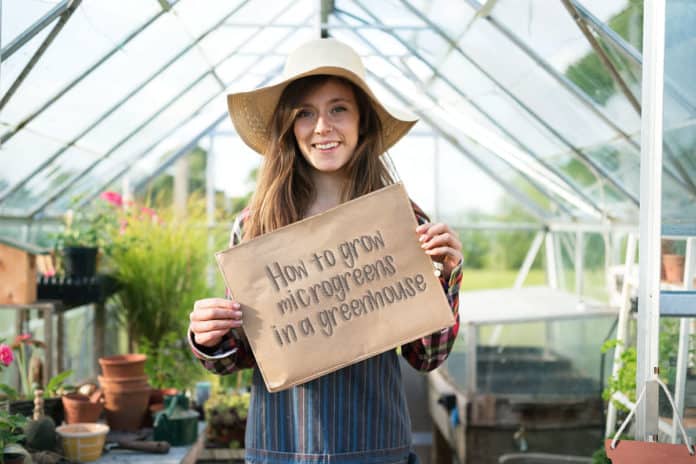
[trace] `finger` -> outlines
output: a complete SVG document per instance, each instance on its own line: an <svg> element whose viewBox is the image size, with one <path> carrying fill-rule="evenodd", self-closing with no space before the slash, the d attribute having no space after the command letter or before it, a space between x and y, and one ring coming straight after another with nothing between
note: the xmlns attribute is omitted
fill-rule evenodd
<svg viewBox="0 0 696 464"><path fill-rule="evenodd" d="M432 224L430 222L426 222L426 223L421 224L416 227L416 232L419 234L421 234L427 231Z"/></svg>
<svg viewBox="0 0 696 464"><path fill-rule="evenodd" d="M451 231L447 225L442 223L437 223L435 224L429 224L428 228L422 232L422 234L419 238L420 242L426 241L440 234L446 233Z"/></svg>
<svg viewBox="0 0 696 464"><path fill-rule="evenodd" d="M198 344L204 346L211 347L219 344L222 338L228 331L227 329L212 332L208 332L201 334L194 334L194 341Z"/></svg>
<svg viewBox="0 0 696 464"><path fill-rule="evenodd" d="M208 308L204 309L195 309L191 312L189 317L191 322L196 321L218 320L240 319L242 316L242 311L237 309L217 308Z"/></svg>
<svg viewBox="0 0 696 464"><path fill-rule="evenodd" d="M440 246L448 246L452 248L457 249L461 248L461 245L459 241L453 234L447 232L433 237L429 240L422 243L421 247L425 249L429 249Z"/></svg>
<svg viewBox="0 0 696 464"><path fill-rule="evenodd" d="M462 256L460 252L450 247L446 246L443 246L434 248L426 250L425 249L425 253L431 256L444 257L450 256L453 258L458 259Z"/></svg>
<svg viewBox="0 0 696 464"><path fill-rule="evenodd" d="M199 309L220 307L225 308L239 308L239 303L233 300L222 298L206 298L208 299L197 300L194 304L194 309Z"/></svg>
<svg viewBox="0 0 696 464"><path fill-rule="evenodd" d="M202 334L210 332L214 332L222 330L228 330L232 328L240 327L242 324L242 319L236 319L234 320L222 320L200 321L192 322L190 325L191 331L196 334Z"/></svg>

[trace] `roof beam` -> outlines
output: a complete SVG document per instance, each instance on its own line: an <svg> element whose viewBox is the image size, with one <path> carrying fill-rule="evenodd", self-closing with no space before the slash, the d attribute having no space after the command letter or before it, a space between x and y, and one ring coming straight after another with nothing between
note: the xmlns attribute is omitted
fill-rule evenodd
<svg viewBox="0 0 696 464"><path fill-rule="evenodd" d="M539 115L523 102L505 86L502 84L463 51L459 45L452 40L444 30L428 18L423 15L407 0L401 0L401 3L408 8L411 12L425 23L446 42L451 44L454 49L473 66L506 95L510 98L522 109L554 136L558 140L570 149L576 156L580 160L600 179L607 181L620 192L637 207L639 203L637 196L626 189L624 185L603 167L586 154L576 147L564 136L548 122ZM375 18L363 6L362 9ZM356 3L361 4L360 0L356 0ZM398 36L394 37L401 40Z"/></svg>
<svg viewBox="0 0 696 464"><path fill-rule="evenodd" d="M12 137L30 122L53 104L88 75L112 56L119 51L142 31L148 27L158 19L164 12L160 11L133 31L120 42L70 82L48 99L45 103L28 115L23 118L17 125L1 135L0 136L0 146ZM172 6L179 1L180 0L173 0Z"/></svg>
<svg viewBox="0 0 696 464"><path fill-rule="evenodd" d="M38 214L65 192L76 182L82 177L90 172L100 163L112 154L116 150L146 126L187 92L206 77L212 74L209 69L200 75L178 94L163 105L112 147L108 150L106 154L86 167L69 181L64 184L55 192L30 212L28 216L34 216ZM269 48L274 48L279 46L297 31L290 31L282 36L279 40L269 46ZM260 56L250 65L245 68L235 79L253 70L256 65L264 58ZM229 54L221 59L212 66L213 69L234 55L234 49ZM260 34L262 30L259 30L238 46L240 48ZM227 86L225 84L217 95L224 92ZM283 14L281 10L276 17ZM289 8L292 2L288 3Z"/></svg>
<svg viewBox="0 0 696 464"><path fill-rule="evenodd" d="M605 39L612 45L625 57L639 67L642 67L642 55L632 45L628 43L614 31L596 17L577 0L571 0L576 11L594 31ZM674 82L665 75L665 90L685 109L692 115L696 115L696 106L685 97Z"/></svg>
<svg viewBox="0 0 696 464"><path fill-rule="evenodd" d="M491 168L464 147L455 136L447 132L435 121L422 111L416 110L417 115L428 124L463 155L478 167L505 190L533 216L544 223L550 219L549 215L544 211L525 193L511 185L503 179ZM412 102L393 86L385 80L368 70L369 74L406 106L413 107Z"/></svg>
<svg viewBox="0 0 696 464"><path fill-rule="evenodd" d="M600 60L622 92L630 104L639 116L641 113L641 106L634 94L628 87L616 68L598 42L590 31L584 20L579 14L570 0L561 0L561 1L574 21L598 56Z"/></svg>
<svg viewBox="0 0 696 464"><path fill-rule="evenodd" d="M629 134L624 131L580 89L569 79L557 70L503 24L490 15L486 15L485 19L501 33L513 43L553 78L590 111L614 131L632 147L636 150L636 156L640 157L640 146ZM672 152L668 151L671 160L678 169L679 174L669 165L665 166L666 173L687 190L696 193L696 187L689 177L687 172ZM480 9L481 5L478 0L465 0L475 9Z"/></svg>
<svg viewBox="0 0 696 464"><path fill-rule="evenodd" d="M0 100L0 110L2 110L21 85L48 48L53 42L77 8L80 4L82 0L72 0L65 10L60 14L60 18L49 33L19 74L15 80Z"/></svg>
<svg viewBox="0 0 696 464"><path fill-rule="evenodd" d="M41 18L31 25L21 33L8 45L0 50L0 62L4 62L31 39L65 12L70 4L71 0L63 0L57 4Z"/></svg>
<svg viewBox="0 0 696 464"><path fill-rule="evenodd" d="M191 113L188 117L182 120L154 142L144 150L134 156L127 162L125 162L123 168L116 172L116 174L101 184L99 188L93 193L83 199L77 206L82 207L95 199L99 194L100 189L111 184L119 179L128 172L133 169L135 161L145 156L157 147L161 143L197 116L204 107L221 95L217 93L208 99ZM281 65L258 85L265 85L271 78L274 75L281 72L282 68ZM240 72L236 77L237 78L242 76L256 64L256 62L251 65ZM213 128L221 122L218 117ZM224 117L228 113L223 113ZM209 132L206 129L205 133Z"/></svg>
<svg viewBox="0 0 696 464"><path fill-rule="evenodd" d="M182 56L196 46L196 44L215 29L222 21L220 21L202 34L195 40L186 46L173 57L152 73L148 77L132 88L132 90L87 126L62 147L42 161L42 162L10 188L0 194L0 204L9 197L23 187L36 175L42 170L46 168L62 154L77 143L79 139L83 137L120 108L124 104L140 91L144 87L151 82L174 63ZM234 14L250 0L246 0L233 9L223 19L223 21ZM259 33L257 32L250 37L254 37ZM160 13L154 17L159 17ZM141 28L142 31L146 26ZM243 43L247 43L248 39Z"/></svg>
<svg viewBox="0 0 696 464"><path fill-rule="evenodd" d="M562 173L552 166L547 163L538 155L537 155L519 139L475 102L468 97L460 88L453 83L436 68L423 57L420 54L412 45L397 35L393 37L403 44L411 54L422 62L440 79L468 103L491 124L498 129L539 163L550 172L552 172L567 187L574 192L588 204L601 214L605 212L590 198ZM433 100L435 99L427 89L423 91ZM374 50L374 46L357 35L364 41ZM365 10L376 22L378 19ZM349 15L354 18L361 21L365 21L364 19ZM341 11L342 16L348 14Z"/></svg>

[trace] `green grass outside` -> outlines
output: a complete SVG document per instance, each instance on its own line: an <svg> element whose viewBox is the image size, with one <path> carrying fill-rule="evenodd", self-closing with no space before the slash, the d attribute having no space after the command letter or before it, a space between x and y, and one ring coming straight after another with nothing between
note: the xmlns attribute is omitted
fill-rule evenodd
<svg viewBox="0 0 696 464"><path fill-rule="evenodd" d="M461 291L500 288L508 288L512 287L518 274L518 270L469 269L463 269ZM529 273L525 281L524 285L545 285L545 271L538 269L532 269Z"/></svg>

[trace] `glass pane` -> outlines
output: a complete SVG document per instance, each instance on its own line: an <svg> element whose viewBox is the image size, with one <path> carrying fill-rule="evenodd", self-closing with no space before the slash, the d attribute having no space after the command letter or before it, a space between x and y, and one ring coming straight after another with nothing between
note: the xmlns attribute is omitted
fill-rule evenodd
<svg viewBox="0 0 696 464"><path fill-rule="evenodd" d="M665 96L669 93L668 86L679 92L682 97L690 103L696 102L696 91L692 88L696 72L696 54L693 47L696 42L696 10L691 2L676 0L667 1L665 29ZM664 112L665 120L663 137L666 145L663 155L663 163L673 166L686 176L692 184L696 183L696 138L694 134L694 113L689 114L684 105L680 108L665 104ZM663 175L663 223L681 223L685 222L693 224L696 217L696 194L693 190L689 193L676 191L669 178ZM671 79L671 84L666 81Z"/></svg>
<svg viewBox="0 0 696 464"><path fill-rule="evenodd" d="M63 154L70 161L67 163L54 161L41 171L33 176L23 189L9 196L3 204L6 207L20 211L25 214L29 213L36 207L48 199L50 192L54 191L75 175L80 172L81 168L99 157L97 154L73 146L66 150ZM60 157L57 161L61 161Z"/></svg>
<svg viewBox="0 0 696 464"><path fill-rule="evenodd" d="M603 22L634 48L639 51L642 49L643 6L643 2L624 0L597 0L589 1L585 0L581 3L592 14Z"/></svg>
<svg viewBox="0 0 696 464"><path fill-rule="evenodd" d="M81 139L82 143L101 152L107 152L120 140L139 126L146 116L176 100L185 89L207 72L206 64L198 51L194 49L184 55L165 71L160 74L147 85L139 89L137 93L123 104L105 120Z"/></svg>
<svg viewBox="0 0 696 464"><path fill-rule="evenodd" d="M83 2L70 19L34 68L6 108L10 115L25 115L30 111L40 106L87 67L117 45L122 38L133 30L135 25L141 24L159 10L157 2L142 2L138 0L125 0L120 2ZM133 73L142 66L147 67L148 63L144 60L134 62L132 57L125 49L114 57L114 61L120 61L120 66L110 68L109 79L102 78L99 91L90 90L90 86L84 87L78 86L76 91L81 97L78 101L85 105L85 112L89 108L102 105L118 97L118 89L125 77ZM159 49L169 43L158 38ZM65 108L57 114L64 116ZM156 50L152 50L150 55L156 55ZM54 130L53 134L62 134ZM172 41L178 40L173 36Z"/></svg>
<svg viewBox="0 0 696 464"><path fill-rule="evenodd" d="M57 20L45 28L26 43L11 56L0 64L0 70L2 77L0 80L0 95L4 95L17 78L44 40ZM1 123L10 125L8 121L17 121L25 114L16 114L19 109L17 106L8 105L0 111ZM9 45L3 41L3 45Z"/></svg>
<svg viewBox="0 0 696 464"><path fill-rule="evenodd" d="M640 130L640 121L638 115L615 85L612 78L561 2L542 2L538 0L518 2L509 0L500 3L493 12L494 17L522 41L530 47L558 72L567 78L596 103L609 118L626 132L631 133ZM601 14L599 19L605 19L626 1L596 2L583 2L583 5L596 5ZM478 21L473 29L491 27L486 21ZM577 100L571 100L578 112L582 107ZM496 44L511 42L504 40L496 40ZM540 84L538 88L546 88L545 84Z"/></svg>
<svg viewBox="0 0 696 464"><path fill-rule="evenodd" d="M44 0L24 0L20 1L12 0L2 0L1 4L2 12L2 23L0 29L3 48L5 47L19 35L53 9L57 2L48 2ZM50 30L51 26L46 26Z"/></svg>
<svg viewBox="0 0 696 464"><path fill-rule="evenodd" d="M48 199L57 194L65 195L61 190L78 175L84 175L83 172L103 155L81 151L75 152L72 148L62 155L49 166L36 175L29 184L33 194L38 196L33 206L38 206ZM175 123L191 110L192 105L220 90L213 78L207 78L179 99L171 106L128 140L124 140L118 150L141 150L159 134L166 130L167 126ZM141 123L149 116L147 114L137 120ZM109 155L114 156L119 152L117 151ZM67 204L72 199L68 197ZM67 164L65 160L71 160ZM92 175L90 171L87 175Z"/></svg>
<svg viewBox="0 0 696 464"><path fill-rule="evenodd" d="M86 197L106 188L110 184L115 181L114 176L122 174L132 168L137 170L137 166L147 163L152 171L156 169L165 158L175 152L179 145L186 143L211 124L213 120L223 114L218 98L210 98L219 93L211 86L192 95L187 95L187 101L180 104L180 108L172 108L173 114L160 123L159 119L154 123L157 130L147 130L140 133L117 150L114 154L97 165L90 175L82 178L48 208L49 214L59 213L69 206L71 197ZM200 114L194 118L190 119L195 110L200 110ZM209 102L201 110L201 103L205 101ZM149 164L144 160L153 160ZM210 90L210 95L205 94Z"/></svg>
<svg viewBox="0 0 696 464"><path fill-rule="evenodd" d="M3 145L0 154L3 168L0 172L0 196L6 195L9 189L25 178L38 166L48 153L53 153L63 146L62 142L26 131L22 131ZM14 194L15 198L15 205L26 206L30 204L30 193L26 185ZM7 204L3 201L0 205L0 211L6 212ZM18 200L22 197L26 200Z"/></svg>

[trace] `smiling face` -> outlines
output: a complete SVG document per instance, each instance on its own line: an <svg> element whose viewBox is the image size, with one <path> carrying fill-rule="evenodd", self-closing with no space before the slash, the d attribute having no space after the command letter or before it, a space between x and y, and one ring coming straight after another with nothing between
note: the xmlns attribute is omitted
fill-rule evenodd
<svg viewBox="0 0 696 464"><path fill-rule="evenodd" d="M297 114L293 124L293 131L299 148L304 157L311 166L318 171L331 173L340 171L352 157L358 143L360 118L359 109L353 90L349 85L337 79L329 79L323 84L311 91L300 100Z"/></svg>

